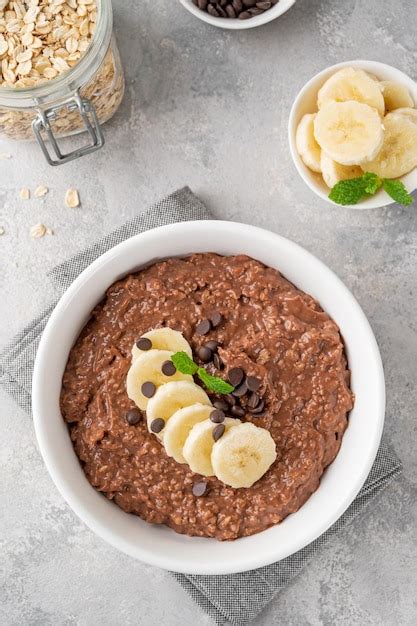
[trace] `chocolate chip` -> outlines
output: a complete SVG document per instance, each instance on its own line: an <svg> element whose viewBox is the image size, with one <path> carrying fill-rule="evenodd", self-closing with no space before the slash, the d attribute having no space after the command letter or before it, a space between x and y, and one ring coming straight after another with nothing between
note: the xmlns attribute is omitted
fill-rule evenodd
<svg viewBox="0 0 417 626"><path fill-rule="evenodd" d="M249 390L253 392L254 392L258 391L259 387L260 387L262 382L261 380L257 378L252 376L248 376L246 380L247 385Z"/></svg>
<svg viewBox="0 0 417 626"><path fill-rule="evenodd" d="M204 496L207 490L207 483L203 481L195 483L194 484L192 488L193 496L194 494L197 498L198 497Z"/></svg>
<svg viewBox="0 0 417 626"><path fill-rule="evenodd" d="M137 340L136 344L137 348L141 350L146 351L150 350L152 347L152 343L150 339L145 337L142 337Z"/></svg>
<svg viewBox="0 0 417 626"><path fill-rule="evenodd" d="M257 6L252 8L251 8L247 11L252 15L250 16L255 16L259 15L263 13L263 10L259 8Z"/></svg>
<svg viewBox="0 0 417 626"><path fill-rule="evenodd" d="M237 405L234 406L230 408L232 409L230 411L233 416L237 418L239 418L244 417L245 413L245 411L241 406Z"/></svg>
<svg viewBox="0 0 417 626"><path fill-rule="evenodd" d="M217 370L222 370L224 366L223 362L217 353L215 353L213 357L213 362Z"/></svg>
<svg viewBox="0 0 417 626"><path fill-rule="evenodd" d="M242 368L236 367L237 368L232 368L228 373L228 379L231 384L235 387L239 386L240 384L243 380L245 376L245 374Z"/></svg>
<svg viewBox="0 0 417 626"><path fill-rule="evenodd" d="M143 395L147 398L152 398L154 395L156 391L156 387L152 382L148 381L144 383L143 383L141 387L141 391Z"/></svg>
<svg viewBox="0 0 417 626"><path fill-rule="evenodd" d="M161 368L162 372L165 376L172 376L177 372L176 368L174 364L171 360L168 360L163 363Z"/></svg>
<svg viewBox="0 0 417 626"><path fill-rule="evenodd" d="M211 329L211 324L209 320L208 319L204 319L196 326L195 330L198 335L206 335Z"/></svg>
<svg viewBox="0 0 417 626"><path fill-rule="evenodd" d="M219 344L218 342L214 340L211 340L204 344L204 347L209 349L210 350L214 353L217 351Z"/></svg>
<svg viewBox="0 0 417 626"><path fill-rule="evenodd" d="M131 425L135 425L140 422L142 415L141 417L141 413L138 408L134 408L129 410L126 414L126 421Z"/></svg>
<svg viewBox="0 0 417 626"><path fill-rule="evenodd" d="M228 394L224 396L226 401L227 401L230 406L234 406L236 404L236 400L233 395L229 394Z"/></svg>
<svg viewBox="0 0 417 626"><path fill-rule="evenodd" d="M264 409L265 405L265 404L264 400L261 400L259 404L258 404L256 408L249 408L248 410L254 415L258 415L262 413Z"/></svg>
<svg viewBox="0 0 417 626"><path fill-rule="evenodd" d="M163 429L165 426L165 421L161 418L156 418L151 422L150 427L151 431L154 433L160 433Z"/></svg>
<svg viewBox="0 0 417 626"><path fill-rule="evenodd" d="M222 410L218 409L214 409L210 414L210 419L212 422L220 424L220 423L224 422L225 418L225 414Z"/></svg>
<svg viewBox="0 0 417 626"><path fill-rule="evenodd" d="M204 363L208 363L212 360L213 354L211 350L207 347L203 346L198 349L197 354L200 360Z"/></svg>
<svg viewBox="0 0 417 626"><path fill-rule="evenodd" d="M249 398L248 403L248 407L251 409L255 409L259 404L261 399L260 398L257 394L253 392Z"/></svg>
<svg viewBox="0 0 417 626"><path fill-rule="evenodd" d="M213 406L217 409L221 410L222 411L228 411L229 407L228 403L221 399L217 400L216 399L213 403Z"/></svg>
<svg viewBox="0 0 417 626"><path fill-rule="evenodd" d="M247 392L247 388L246 381L245 381L242 383L237 387L235 389L232 393L232 395L236 397L240 397L244 396Z"/></svg>
<svg viewBox="0 0 417 626"><path fill-rule="evenodd" d="M212 435L215 442L216 442L221 438L225 431L225 425L221 423L222 424L218 424L213 430Z"/></svg>
<svg viewBox="0 0 417 626"><path fill-rule="evenodd" d="M222 323L223 319L222 315L217 311L213 313L210 319L213 328L216 328Z"/></svg>
<svg viewBox="0 0 417 626"><path fill-rule="evenodd" d="M214 17L220 17L220 13L212 6L214 5L209 4L207 7L207 11L209 14L210 15Z"/></svg>

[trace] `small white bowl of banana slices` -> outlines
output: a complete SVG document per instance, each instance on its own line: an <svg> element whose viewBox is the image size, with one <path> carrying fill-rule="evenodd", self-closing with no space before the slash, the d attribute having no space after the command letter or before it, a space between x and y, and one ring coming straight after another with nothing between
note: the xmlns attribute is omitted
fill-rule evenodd
<svg viewBox="0 0 417 626"><path fill-rule="evenodd" d="M298 94L291 110L289 121L289 139L291 155L298 171L304 181L319 197L331 203L357 209L367 209L384 207L403 197L403 186L410 195L417 187L417 83L400 70L380 62L361 60L355 60L334 65L322 71L311 79ZM404 197L403 205L411 202L411 198ZM359 182L337 184L354 179ZM369 177L370 187L364 177Z"/></svg>

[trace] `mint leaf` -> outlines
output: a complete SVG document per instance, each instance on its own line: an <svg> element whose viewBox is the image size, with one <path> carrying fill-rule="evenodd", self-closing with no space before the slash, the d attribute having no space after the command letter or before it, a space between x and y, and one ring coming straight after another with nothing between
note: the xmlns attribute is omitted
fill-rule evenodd
<svg viewBox="0 0 417 626"><path fill-rule="evenodd" d="M374 195L381 187L383 185L383 181L374 173L366 172L362 177L364 184L364 190L366 194Z"/></svg>
<svg viewBox="0 0 417 626"><path fill-rule="evenodd" d="M353 205L358 203L366 193L366 188L369 183L362 177L339 181L332 189L328 197L337 204L342 205Z"/></svg>
<svg viewBox="0 0 417 626"><path fill-rule="evenodd" d="M407 191L402 182L398 180L386 179L382 179L375 174L370 172L365 172L362 177L340 181L333 187L328 197L334 202L341 205L352 205L357 204L365 195L373 195L382 187L390 197L400 204L408 206L413 202L413 198Z"/></svg>
<svg viewBox="0 0 417 626"><path fill-rule="evenodd" d="M387 179L383 179L382 184L383 184L383 188L390 197L396 201L396 202L405 206L409 206L413 201L413 197L409 194L404 185L401 181L397 180Z"/></svg>
<svg viewBox="0 0 417 626"><path fill-rule="evenodd" d="M184 352L178 352L171 356L171 360L178 371L184 374L192 375L197 374L200 379L207 388L209 390L215 393L224 394L231 393L234 389L234 387L222 379L218 377L210 375L204 368L200 367Z"/></svg>
<svg viewBox="0 0 417 626"><path fill-rule="evenodd" d="M192 375L196 373L198 369L198 366L194 362L188 355L186 352L178 352L171 356L171 359L176 369L180 372L184 374Z"/></svg>
<svg viewBox="0 0 417 626"><path fill-rule="evenodd" d="M228 394L234 391L234 387L222 379L218 377L210 375L205 369L200 367L197 371L197 374L200 379L207 388L209 390L215 393L222 394Z"/></svg>

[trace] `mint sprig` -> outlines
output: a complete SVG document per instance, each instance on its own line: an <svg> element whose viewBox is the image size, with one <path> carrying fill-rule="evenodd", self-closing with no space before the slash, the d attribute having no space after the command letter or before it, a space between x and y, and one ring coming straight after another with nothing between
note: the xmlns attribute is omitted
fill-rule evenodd
<svg viewBox="0 0 417 626"><path fill-rule="evenodd" d="M379 178L376 174L369 172L365 172L361 177L340 181L334 186L329 194L329 198L337 204L344 205L355 205L366 196L373 195L382 187L390 197L400 204L408 207L413 201L412 195L410 195L401 181L385 178Z"/></svg>
<svg viewBox="0 0 417 626"><path fill-rule="evenodd" d="M234 387L230 384L224 380L216 376L210 375L205 369L200 367L197 371L197 375L206 387L211 391L215 393L222 394L228 394L234 391Z"/></svg>
<svg viewBox="0 0 417 626"><path fill-rule="evenodd" d="M413 203L413 198L407 191L404 185L401 181L397 180L387 179L383 179L383 187L387 194L396 201L396 202L405 206L408 206Z"/></svg>
<svg viewBox="0 0 417 626"><path fill-rule="evenodd" d="M347 205L355 205L366 195L365 184L362 177L352 179L340 181L333 187L328 197L337 204L346 206Z"/></svg>
<svg viewBox="0 0 417 626"><path fill-rule="evenodd" d="M228 394L234 391L234 387L224 380L216 376L210 375L204 368L200 367L184 352L178 352L171 356L171 359L174 365L179 372L190 375L197 375L209 391L220 394Z"/></svg>
<svg viewBox="0 0 417 626"><path fill-rule="evenodd" d="M383 182L375 173L365 172L361 178L362 178L364 185L364 190L366 194L370 195L374 195L382 186Z"/></svg>
<svg viewBox="0 0 417 626"><path fill-rule="evenodd" d="M197 372L198 366L194 362L188 355L186 352L181 351L176 353L172 355L171 359L176 369L180 372L184 374L193 375Z"/></svg>

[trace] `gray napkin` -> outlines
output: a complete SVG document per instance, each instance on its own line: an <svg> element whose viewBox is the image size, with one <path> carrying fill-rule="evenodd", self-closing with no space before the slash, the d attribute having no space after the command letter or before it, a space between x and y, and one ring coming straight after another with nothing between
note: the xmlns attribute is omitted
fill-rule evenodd
<svg viewBox="0 0 417 626"><path fill-rule="evenodd" d="M372 500L381 491L402 471L401 464L394 453L383 444L380 449L368 479L356 499L345 513L326 533L306 547L290 557L266 567L240 574L220 576L201 576L177 574L172 574L200 607L210 615L218 625L230 624L240 626L253 620L279 591L286 587L292 579L329 539L355 518ZM170 195L93 245L52 270L50 275L60 295L82 271L96 258L122 241L140 232L159 226L176 222L209 219L213 217L207 209L192 193L187 187ZM40 337L49 317L60 296L18 334L0 353L0 384L26 412L31 413L31 382L34 360Z"/></svg>

